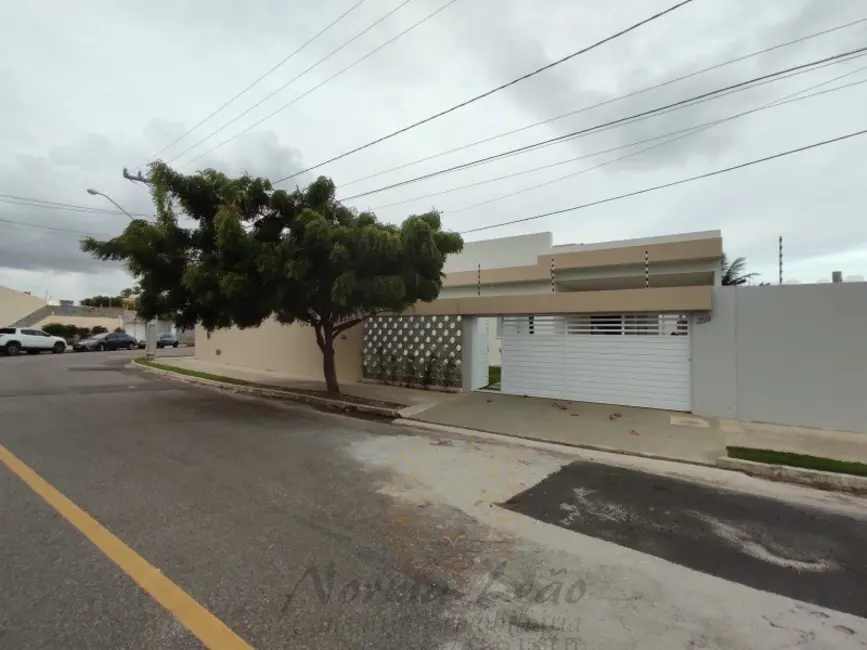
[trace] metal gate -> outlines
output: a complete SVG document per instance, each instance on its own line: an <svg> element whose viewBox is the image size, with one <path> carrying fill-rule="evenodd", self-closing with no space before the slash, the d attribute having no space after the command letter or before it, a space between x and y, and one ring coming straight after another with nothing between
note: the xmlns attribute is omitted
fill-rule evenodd
<svg viewBox="0 0 867 650"><path fill-rule="evenodd" d="M502 334L502 393L580 401L688 411L691 405L689 321L685 314L588 314L569 316L538 316L504 317Z"/></svg>

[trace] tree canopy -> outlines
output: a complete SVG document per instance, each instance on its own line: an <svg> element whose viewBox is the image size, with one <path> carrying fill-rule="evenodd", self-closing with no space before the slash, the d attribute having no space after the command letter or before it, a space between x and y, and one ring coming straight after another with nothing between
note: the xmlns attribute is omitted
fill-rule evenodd
<svg viewBox="0 0 867 650"><path fill-rule="evenodd" d="M334 182L323 176L304 189L275 191L268 179L246 175L234 179L212 169L186 176L159 162L151 164L148 176L156 209L155 221L133 220L119 237L106 241L83 239L82 249L100 259L123 261L140 285L139 314L146 319L159 317L173 320L181 329L199 325L208 331L233 326L245 328L258 326L273 314L279 322L312 325L323 356L323 371L329 392L340 392L335 371L333 341L337 335L378 312L402 312L416 302L436 300L442 286L442 269L447 255L462 251L463 241L458 234L442 230L440 216L436 211L407 217L399 226L380 222L373 213L359 212L336 201Z"/></svg>
<svg viewBox="0 0 867 650"><path fill-rule="evenodd" d="M124 295L112 296L98 295L80 300L80 305L85 306L99 308L122 307L125 303Z"/></svg>

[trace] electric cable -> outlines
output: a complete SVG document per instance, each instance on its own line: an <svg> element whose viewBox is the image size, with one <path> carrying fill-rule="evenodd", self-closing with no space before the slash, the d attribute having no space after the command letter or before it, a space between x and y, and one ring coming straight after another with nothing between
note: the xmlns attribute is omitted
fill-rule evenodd
<svg viewBox="0 0 867 650"><path fill-rule="evenodd" d="M427 195L372 208L373 211L413 201L454 192L502 180L604 154L667 138L671 139L608 161L525 188L453 210L443 211L442 214L453 214L508 198L576 176L632 157L653 149L670 144L722 124L751 114L846 89L866 83L867 79L816 92L800 97L803 94L867 70L867 65L824 81L755 108L722 118L637 141L569 159L496 177Z"/></svg>
<svg viewBox="0 0 867 650"><path fill-rule="evenodd" d="M515 79L435 114L339 155L300 171L277 180L275 184L290 179L351 155L394 137L485 98L572 59L631 32L672 12L692 2L694 0L684 0L620 31L577 51Z"/></svg>
<svg viewBox="0 0 867 650"><path fill-rule="evenodd" d="M827 62L845 58L867 51L867 47L860 48L757 77L669 104L552 138L506 151L426 174L410 179L348 197L341 197L341 201L348 201L422 181L444 174L476 166L538 149L600 131L615 126L634 122L640 119L696 104L703 100L734 89L752 87L757 82L775 78L791 72L812 68Z"/></svg>
<svg viewBox="0 0 867 650"><path fill-rule="evenodd" d="M331 81L354 67L411 31L423 24L458 0L451 0L438 9L426 16L373 50L305 92L288 102L231 137L194 158L189 162L194 162L211 153L263 123Z"/></svg>
<svg viewBox="0 0 867 650"><path fill-rule="evenodd" d="M229 126L248 114L256 108L317 67L378 25L405 6L413 0L404 0L400 4L324 57L308 67L270 93L252 106L194 144L171 158L167 163L171 163L219 133ZM220 147L227 142L232 140L247 132L250 127L233 136L233 137L194 159L195 160Z"/></svg>
<svg viewBox="0 0 867 650"><path fill-rule="evenodd" d="M741 169L799 153L867 134L866 129L831 139L815 143L762 158L753 160L733 166L659 185L649 187L639 190L579 205L522 218L487 225L467 230L460 233L462 235L521 223L575 211L632 197L657 191Z"/></svg>
<svg viewBox="0 0 867 650"><path fill-rule="evenodd" d="M340 184L342 188L431 160L490 142L556 121L642 94L739 62L786 47L800 43L866 22L867 17L859 19L744 55L674 78L591 105L579 108L560 115L501 133L438 153L421 158L372 174Z"/></svg>
<svg viewBox="0 0 867 650"><path fill-rule="evenodd" d="M355 4L292 52L219 107L167 145L148 158L148 162L155 159L161 154L169 149L214 117L249 91L255 86L277 70L298 54L367 0L358 0ZM147 161L137 165L132 169L137 169L143 166Z"/></svg>

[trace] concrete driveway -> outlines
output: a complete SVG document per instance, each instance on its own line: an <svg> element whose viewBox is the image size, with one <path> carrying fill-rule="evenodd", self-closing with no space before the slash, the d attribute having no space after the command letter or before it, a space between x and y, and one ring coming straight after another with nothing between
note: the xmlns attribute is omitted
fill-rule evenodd
<svg viewBox="0 0 867 650"><path fill-rule="evenodd" d="M811 647L862 648L867 629L864 619L715 577L594 537L553 526L496 506L570 463L575 456L498 442L425 435L376 422L356 420L200 388L125 368L133 352L5 358L0 366L0 648L344 648L409 649L637 647L669 650L676 647L763 648L794 647L808 638ZM863 517L863 503L703 468L619 457L613 461L597 454L590 459L632 464L633 469L681 474L724 491L765 491L769 497Z"/></svg>

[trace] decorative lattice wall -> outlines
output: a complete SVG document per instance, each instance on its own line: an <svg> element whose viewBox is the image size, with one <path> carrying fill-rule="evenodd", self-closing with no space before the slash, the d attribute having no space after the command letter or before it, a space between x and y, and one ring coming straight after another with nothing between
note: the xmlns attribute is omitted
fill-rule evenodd
<svg viewBox="0 0 867 650"><path fill-rule="evenodd" d="M438 388L461 388L462 316L378 316L365 320L363 336L363 378L392 384Z"/></svg>

